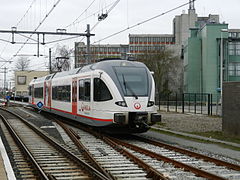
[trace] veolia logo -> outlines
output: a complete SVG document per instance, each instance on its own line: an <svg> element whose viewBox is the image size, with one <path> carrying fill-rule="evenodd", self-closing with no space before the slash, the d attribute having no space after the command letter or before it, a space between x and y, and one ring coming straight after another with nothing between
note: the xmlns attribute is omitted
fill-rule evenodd
<svg viewBox="0 0 240 180"><path fill-rule="evenodd" d="M134 108L138 110L139 109L141 108L141 104L137 102L137 103L134 104Z"/></svg>

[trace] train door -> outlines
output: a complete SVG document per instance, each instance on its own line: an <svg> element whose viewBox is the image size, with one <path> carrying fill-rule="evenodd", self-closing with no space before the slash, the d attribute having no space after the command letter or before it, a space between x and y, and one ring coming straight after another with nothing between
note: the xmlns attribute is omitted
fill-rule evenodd
<svg viewBox="0 0 240 180"><path fill-rule="evenodd" d="M47 93L47 86L45 81L44 83L44 104L46 107L46 103L47 99L46 101L47 95L48 91Z"/></svg>
<svg viewBox="0 0 240 180"><path fill-rule="evenodd" d="M75 116L77 113L77 78L73 78L72 81L72 112Z"/></svg>
<svg viewBox="0 0 240 180"><path fill-rule="evenodd" d="M92 95L91 88L91 79L90 77L85 79L80 79L79 82L79 94L78 98L79 108L79 112L80 114L88 117L92 116L92 112L91 93ZM91 119L90 117L89 119Z"/></svg>
<svg viewBox="0 0 240 180"><path fill-rule="evenodd" d="M32 98L31 101L32 99L31 103L34 104L34 83L31 88L31 96Z"/></svg>
<svg viewBox="0 0 240 180"><path fill-rule="evenodd" d="M48 81L44 82L44 88L45 86L44 91L44 105L48 107L50 110L51 106L51 81Z"/></svg>

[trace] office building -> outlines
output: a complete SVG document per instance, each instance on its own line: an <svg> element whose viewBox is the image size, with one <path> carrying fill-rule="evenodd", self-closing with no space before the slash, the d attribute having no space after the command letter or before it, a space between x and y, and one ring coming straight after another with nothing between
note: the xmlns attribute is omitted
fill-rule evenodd
<svg viewBox="0 0 240 180"><path fill-rule="evenodd" d="M240 81L240 29L228 29L228 24L223 24L212 22L210 22L192 29L191 30L191 35L188 39L184 47L184 92L193 93L211 93L215 95L220 95L221 90L222 86L222 82L231 81Z"/></svg>

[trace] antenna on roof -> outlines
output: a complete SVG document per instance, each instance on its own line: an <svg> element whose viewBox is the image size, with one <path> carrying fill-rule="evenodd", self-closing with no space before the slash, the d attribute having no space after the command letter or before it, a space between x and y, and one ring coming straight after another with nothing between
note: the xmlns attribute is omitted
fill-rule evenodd
<svg viewBox="0 0 240 180"><path fill-rule="evenodd" d="M189 10L195 10L194 5L194 1L196 0L189 0Z"/></svg>

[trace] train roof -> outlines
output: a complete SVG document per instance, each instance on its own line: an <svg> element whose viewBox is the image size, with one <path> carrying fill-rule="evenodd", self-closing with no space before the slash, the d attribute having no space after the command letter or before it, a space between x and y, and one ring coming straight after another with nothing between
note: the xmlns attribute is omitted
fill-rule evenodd
<svg viewBox="0 0 240 180"><path fill-rule="evenodd" d="M137 67L146 67L145 64L144 64L140 62L135 61L121 60L110 60L106 61L102 61L94 64L92 64L91 68L92 70L99 69L107 71L110 67L119 66L129 66L134 67L132 66Z"/></svg>
<svg viewBox="0 0 240 180"><path fill-rule="evenodd" d="M99 70L103 70L107 72L111 67L118 66L127 66L142 67L146 67L145 64L141 63L142 62L123 60L117 59L114 59L110 60L105 60L92 64L87 65L82 67L73 69L68 71L59 72L42 77L35 79L31 82L39 82L56 78L63 77L71 75L79 74L80 73L87 72L99 69Z"/></svg>
<svg viewBox="0 0 240 180"><path fill-rule="evenodd" d="M108 71L109 68L115 66L131 66L140 67L144 67L146 66L142 63L134 61L122 60L116 59L112 59L114 60L106 60L102 61L92 64L87 65L80 68L73 69L69 71L57 72L54 76L53 74L52 79L60 77L64 77L65 76L77 74L87 72L98 69L106 71Z"/></svg>

